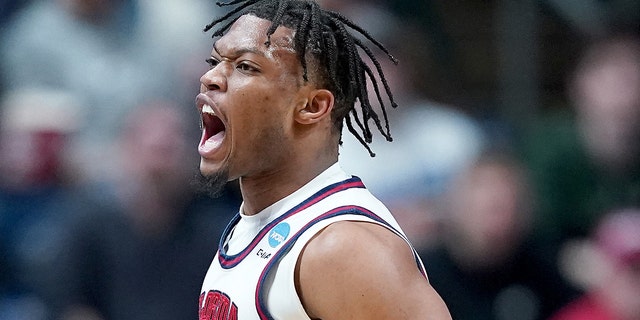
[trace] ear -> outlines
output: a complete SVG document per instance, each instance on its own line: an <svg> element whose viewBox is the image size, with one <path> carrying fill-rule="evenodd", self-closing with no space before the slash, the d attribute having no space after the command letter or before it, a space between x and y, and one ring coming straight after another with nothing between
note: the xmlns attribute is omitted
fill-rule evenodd
<svg viewBox="0 0 640 320"><path fill-rule="evenodd" d="M334 103L334 96L329 90L323 89L316 89L308 93L306 103L303 103L296 108L295 121L301 124L312 124L317 123L327 118L330 118Z"/></svg>

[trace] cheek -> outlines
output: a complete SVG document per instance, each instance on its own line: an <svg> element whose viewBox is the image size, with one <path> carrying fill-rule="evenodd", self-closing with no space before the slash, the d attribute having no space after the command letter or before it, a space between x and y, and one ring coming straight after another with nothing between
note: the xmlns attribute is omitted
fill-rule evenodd
<svg viewBox="0 0 640 320"><path fill-rule="evenodd" d="M273 114L276 108L272 104L272 98L259 92L250 93L244 92L239 95L234 104L234 108L231 112L235 119L237 124L241 125L243 130L251 131L253 129L257 129L264 124L273 121Z"/></svg>
<svg viewBox="0 0 640 320"><path fill-rule="evenodd" d="M234 128L235 138L233 144L233 165L248 176L255 173L268 171L286 162L288 148L290 144L281 118L277 118L262 108L254 111L244 119L242 126Z"/></svg>
<svg viewBox="0 0 640 320"><path fill-rule="evenodd" d="M292 106L293 97L295 97L294 86L287 86L283 83L277 80L267 81L256 81L249 83L237 83L233 85L229 84L229 88L236 88L227 94L228 109L227 112L234 136L238 138L253 140L259 139L264 140L260 136L266 132L281 131L285 130L289 110ZM238 141L235 143L242 143L242 141Z"/></svg>
<svg viewBox="0 0 640 320"><path fill-rule="evenodd" d="M272 148L274 144L274 132L282 131L283 121L282 107L274 103L274 98L267 95L253 94L244 93L238 96L237 103L234 110L231 110L229 115L233 117L232 129L232 133L236 141L233 143L239 146L245 146L251 150L262 147L265 143L269 143Z"/></svg>

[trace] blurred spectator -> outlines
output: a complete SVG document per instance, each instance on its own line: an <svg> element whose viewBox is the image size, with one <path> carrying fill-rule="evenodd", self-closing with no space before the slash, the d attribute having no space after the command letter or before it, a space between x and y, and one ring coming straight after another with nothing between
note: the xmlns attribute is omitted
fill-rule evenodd
<svg viewBox="0 0 640 320"><path fill-rule="evenodd" d="M394 141L390 144L382 139L373 142L371 146L376 155L373 159L354 138L347 134L343 134L343 144L340 155L341 166L353 174L363 178L370 190L386 203L414 245L418 249L429 246L438 239L437 223L442 217L442 197L447 191L453 177L469 165L472 160L480 151L484 142L482 132L472 119L463 114L445 106L441 106L425 101L414 101L412 105L405 105L403 110L392 110L400 113L392 124Z"/></svg>
<svg viewBox="0 0 640 320"><path fill-rule="evenodd" d="M582 250L575 251L583 254L576 256L574 263L579 269L588 269L589 278L587 292L584 296L566 306L550 319L555 320L640 320L640 209L634 208L625 210L613 211L606 215L597 227L590 240L585 241Z"/></svg>
<svg viewBox="0 0 640 320"><path fill-rule="evenodd" d="M640 205L640 89L640 41L637 37L625 36L615 36L596 42L585 51L569 81L568 94L574 108L575 114L546 118L532 140L526 157L534 174L536 187L540 196L539 227L541 234L560 243L568 239L587 236L602 213L621 206Z"/></svg>
<svg viewBox="0 0 640 320"><path fill-rule="evenodd" d="M506 153L490 151L480 156L474 164L457 177L449 193L447 215L443 220L441 246L430 250L419 252L425 263L430 281L447 304L454 320L502 320L513 319L526 320L543 319L572 298L573 290L562 281L558 271L541 253L529 237L532 220L531 210L534 204L528 184L529 180L520 163Z"/></svg>
<svg viewBox="0 0 640 320"><path fill-rule="evenodd" d="M103 319L107 320L150 319L188 319L197 317L197 300L203 277L215 252L221 232L239 204L236 198L229 195L215 200L196 196L190 188L191 169L197 168L197 157L189 157L191 152L187 144L187 126L184 112L166 101L151 101L129 113L121 133L117 150L120 162L118 174L107 184L88 190L91 194L82 211L75 218L69 231L68 241L65 245L66 256L57 263L60 285L65 291L60 300L64 310L63 319Z"/></svg>
<svg viewBox="0 0 640 320"><path fill-rule="evenodd" d="M480 151L485 141L484 134L474 119L450 106L440 104L426 98L416 87L417 72L422 72L424 67L430 65L429 50L411 25L400 20L382 7L366 2L355 1L348 6L346 2L339 8L352 20L366 29L375 37L380 40L399 61L398 66L394 65L385 54L378 50L374 51L378 60L383 67L386 79L398 105L397 109L387 108L393 142L389 143L380 135L374 134L373 142L370 146L376 156L371 158L363 146L350 134L343 134L343 144L340 150L340 164L347 171L362 178L367 183L367 188L388 206L416 248L430 246L438 237L435 227L440 216L440 199L449 185L451 178L468 165ZM373 96L369 98L375 107L377 99Z"/></svg>
<svg viewBox="0 0 640 320"><path fill-rule="evenodd" d="M198 89L199 68L206 68L206 64L200 59L192 59L195 55L199 57L210 51L212 41L201 30L211 19L216 9L215 5L205 0L169 1L165 0L53 0L49 1L33 1L17 13L7 25L0 46L0 65L2 70L3 84L10 88L20 88L27 85L44 85L72 92L82 100L87 112L91 113L91 121L81 128L78 137L78 149L74 151L81 167L77 168L78 172L85 173L89 179L99 179L112 173L113 168L109 160L99 168L95 168L94 163L103 160L112 153L107 147L117 135L118 126L126 114L141 101L151 98L159 99L170 98L192 106L194 94Z"/></svg>
<svg viewBox="0 0 640 320"><path fill-rule="evenodd" d="M0 35L2 32L6 21L9 21L13 14L21 8L25 4L30 1L18 0L0 0Z"/></svg>
<svg viewBox="0 0 640 320"><path fill-rule="evenodd" d="M0 242L1 252L0 319L28 319L32 320L49 319L53 312L50 302L58 293L51 270L59 256L64 234L64 221L75 208L72 193L72 183L66 151L74 133L82 120L78 102L73 96L65 92L42 88L33 88L8 92L2 102L0 112Z"/></svg>

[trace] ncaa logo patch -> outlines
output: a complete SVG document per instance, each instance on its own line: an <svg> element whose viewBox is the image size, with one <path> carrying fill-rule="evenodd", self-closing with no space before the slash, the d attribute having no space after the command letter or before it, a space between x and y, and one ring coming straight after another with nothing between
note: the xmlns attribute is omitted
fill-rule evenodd
<svg viewBox="0 0 640 320"><path fill-rule="evenodd" d="M273 248L277 247L279 245L286 240L290 232L290 226L287 222L282 222L277 225L271 230L269 234L268 241L269 245Z"/></svg>

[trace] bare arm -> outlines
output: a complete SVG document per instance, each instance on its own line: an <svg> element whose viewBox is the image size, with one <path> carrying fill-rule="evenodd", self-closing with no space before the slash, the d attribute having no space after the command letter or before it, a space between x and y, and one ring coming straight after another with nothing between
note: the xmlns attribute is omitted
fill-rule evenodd
<svg viewBox="0 0 640 320"><path fill-rule="evenodd" d="M342 319L452 319L443 301L419 270L412 253L405 241L384 227L372 223L341 221L328 226L307 244L300 257L296 269L296 286L303 305L311 318L325 320Z"/></svg>

